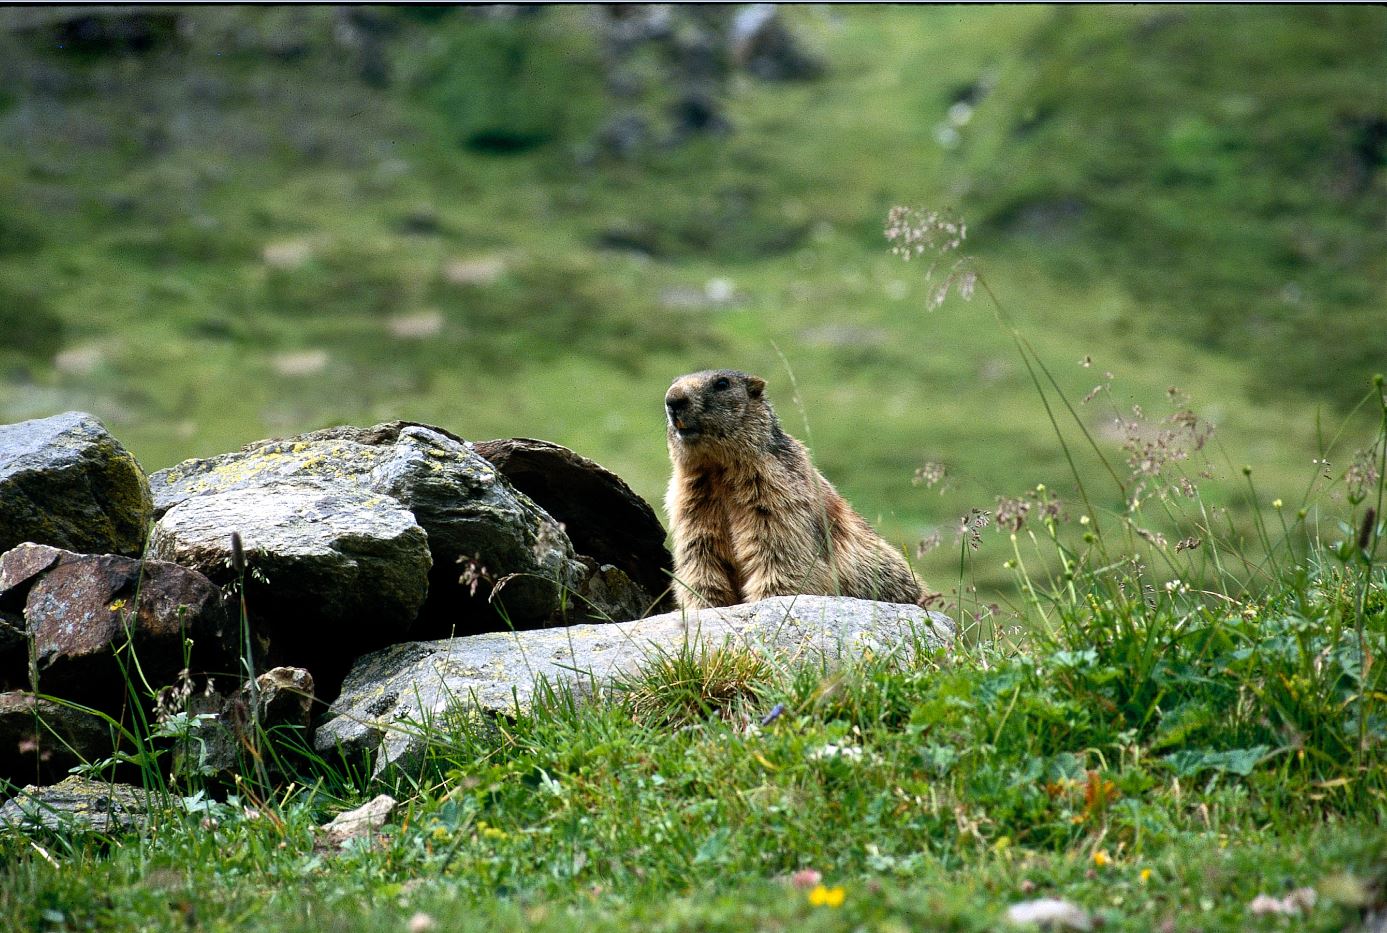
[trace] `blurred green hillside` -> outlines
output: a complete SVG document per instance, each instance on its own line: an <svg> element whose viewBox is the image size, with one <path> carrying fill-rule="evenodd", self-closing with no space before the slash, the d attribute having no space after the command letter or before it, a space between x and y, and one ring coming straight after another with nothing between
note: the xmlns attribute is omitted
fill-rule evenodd
<svg viewBox="0 0 1387 933"><path fill-rule="evenodd" d="M596 9L566 6L512 15L452 8L150 8L125 20L17 7L0 14L0 422L83 408L101 417L150 471L267 436L399 417L439 424L470 438L523 435L559 441L617 471L654 502L666 481L661 395L674 375L726 365L765 374L788 429L812 442L820 468L893 539L908 545L940 529L947 545L959 515L1043 483L1072 498L1068 467L1024 366L981 295L928 311L924 264L890 256L881 230L891 205L956 209L970 223L966 249L1119 468L1126 469L1115 417L1163 418L1173 385L1217 428L1206 495L1229 506L1235 528L1251 527L1243 464L1253 464L1258 505L1299 502L1320 447L1387 359L1387 18L1382 7L787 8L781 11L798 45L824 67L820 78L772 82L735 68L712 89L726 132L648 133L623 149L602 143L620 109ZM641 80L637 112L658 128L670 105L670 58L636 52L622 66ZM1075 448L1098 504L1120 510L1123 497L1093 456ZM936 588L957 580L957 549L943 546L919 563ZM1001 585L1008 547L989 533L978 564L983 585ZM1330 466L1340 472L1369 425L1353 421ZM914 471L931 460L949 468L943 486L913 485ZM1111 372L1112 392L1079 404Z"/></svg>

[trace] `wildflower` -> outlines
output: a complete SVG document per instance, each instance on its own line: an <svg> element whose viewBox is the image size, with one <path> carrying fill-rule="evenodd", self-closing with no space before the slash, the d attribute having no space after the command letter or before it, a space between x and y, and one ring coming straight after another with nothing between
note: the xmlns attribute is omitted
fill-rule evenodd
<svg viewBox="0 0 1387 933"><path fill-rule="evenodd" d="M170 721L180 712L186 709L186 705L192 693L192 681L189 668L184 668L178 672L176 683L159 689L155 697L155 710L156 722L161 724Z"/></svg>
<svg viewBox="0 0 1387 933"><path fill-rule="evenodd" d="M828 888L821 884L817 884L807 895L808 901L814 907L829 907L836 908L842 906L845 899L845 891L843 887L839 886Z"/></svg>
<svg viewBox="0 0 1387 933"><path fill-rule="evenodd" d="M1273 509L1279 510L1283 508L1283 500L1280 498L1276 498L1271 504Z"/></svg>
<svg viewBox="0 0 1387 933"><path fill-rule="evenodd" d="M941 284L931 285L940 261L945 256L958 250L967 235L966 225L961 219L936 211L924 211L898 206L890 209L884 233L891 245L891 252L905 260L928 254L934 259L924 276L927 287L927 308L932 311L943 304L950 290L955 288L964 300L971 299L977 280L976 272L969 268L967 256L954 260ZM956 137L956 131L951 127L944 127L948 132Z"/></svg>
<svg viewBox="0 0 1387 933"><path fill-rule="evenodd" d="M468 589L469 595L475 597L479 586L484 582L490 582L490 577L487 568L480 563L477 557L460 556L457 561L464 566L459 578L459 583Z"/></svg>
<svg viewBox="0 0 1387 933"><path fill-rule="evenodd" d="M410 933L425 933L434 929L436 924L433 918L425 912L417 912L409 919L407 928Z"/></svg>
<svg viewBox="0 0 1387 933"><path fill-rule="evenodd" d="M1358 505L1377 484L1379 477L1376 461L1376 451L1375 446L1356 452L1353 460L1344 477L1349 502L1353 505ZM1329 463L1322 460L1327 468Z"/></svg>
<svg viewBox="0 0 1387 933"><path fill-rule="evenodd" d="M968 513L960 518L956 534L960 540L967 540L969 549L976 551L981 543L980 531L989 524L991 512L973 508Z"/></svg>
<svg viewBox="0 0 1387 933"><path fill-rule="evenodd" d="M916 550L916 554L917 558L922 558L941 544L942 540L942 534L939 530L935 530L930 534L920 540L917 545Z"/></svg>
<svg viewBox="0 0 1387 933"><path fill-rule="evenodd" d="M1146 884L1150 879L1152 875L1152 870L1149 868L1143 868L1139 873L1139 882L1142 884Z"/></svg>
<svg viewBox="0 0 1387 933"><path fill-rule="evenodd" d="M916 469L911 483L917 486L921 485L932 487L941 482L946 477L946 468L944 464L930 461Z"/></svg>
<svg viewBox="0 0 1387 933"><path fill-rule="evenodd" d="M1112 861L1106 850L1099 850L1093 853L1092 858L1095 866L1101 868L1108 866Z"/></svg>
<svg viewBox="0 0 1387 933"><path fill-rule="evenodd" d="M999 530L1005 528L1015 532L1019 531L1023 526L1031 508L1031 502L1025 498L1012 498L998 497L996 509L996 522Z"/></svg>
<svg viewBox="0 0 1387 933"><path fill-rule="evenodd" d="M1163 534L1138 527L1134 527L1134 531L1142 538L1156 547L1161 549L1165 549L1167 545L1167 541Z"/></svg>
<svg viewBox="0 0 1387 933"><path fill-rule="evenodd" d="M566 536L566 526L562 523L542 523L531 549L537 563L544 564L553 550L562 550L563 540Z"/></svg>
<svg viewBox="0 0 1387 933"><path fill-rule="evenodd" d="M1111 372L1104 372L1104 382L1093 387L1081 400L1081 404L1086 404L1090 402L1100 394L1110 390L1112 381L1114 377ZM1119 418L1119 424L1121 423Z"/></svg>
<svg viewBox="0 0 1387 933"><path fill-rule="evenodd" d="M892 245L891 251L905 260L926 253L947 253L958 249L966 237L966 224L961 220L936 211L923 211L897 205L889 210L885 235Z"/></svg>
<svg viewBox="0 0 1387 933"><path fill-rule="evenodd" d="M795 888L807 891L821 886L822 877L821 873L813 869L807 868L794 872L790 877L790 882Z"/></svg>
<svg viewBox="0 0 1387 933"><path fill-rule="evenodd" d="M1201 543L1201 539L1197 537L1187 537L1178 541L1174 548L1178 552L1186 550L1192 550L1199 547Z"/></svg>

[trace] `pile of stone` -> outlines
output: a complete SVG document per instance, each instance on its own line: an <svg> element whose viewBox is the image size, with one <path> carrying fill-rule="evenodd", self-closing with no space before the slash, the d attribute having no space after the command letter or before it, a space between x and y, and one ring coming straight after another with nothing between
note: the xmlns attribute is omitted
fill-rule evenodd
<svg viewBox="0 0 1387 933"><path fill-rule="evenodd" d="M429 719L463 707L486 714L507 713L528 702L538 680L586 692L636 672L650 652L735 642L785 658L937 646L953 637L948 619L911 607L823 597L791 597L694 614L669 613L670 556L655 512L615 474L561 446L526 438L470 443L438 427L397 421L366 428L342 427L256 443L226 455L187 461L147 477L130 453L92 416L75 412L0 427L0 777L11 787L63 783L62 800L75 794L68 772L163 736L173 768L213 778L245 768L244 752L267 728L297 732L302 748L368 759L376 773L420 762ZM36 792L31 788L0 810L0 823L14 819Z"/></svg>

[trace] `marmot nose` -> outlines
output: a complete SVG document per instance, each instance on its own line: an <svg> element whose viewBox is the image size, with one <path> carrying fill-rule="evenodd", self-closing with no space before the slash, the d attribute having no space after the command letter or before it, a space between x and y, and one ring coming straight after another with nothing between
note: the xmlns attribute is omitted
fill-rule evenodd
<svg viewBox="0 0 1387 933"><path fill-rule="evenodd" d="M678 415L686 410L689 406L689 400L685 397L668 397L665 403L668 410L671 415Z"/></svg>

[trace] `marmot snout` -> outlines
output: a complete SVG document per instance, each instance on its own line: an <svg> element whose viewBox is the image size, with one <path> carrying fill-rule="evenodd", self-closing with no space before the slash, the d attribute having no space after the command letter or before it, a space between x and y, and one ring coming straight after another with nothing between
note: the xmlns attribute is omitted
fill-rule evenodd
<svg viewBox="0 0 1387 933"><path fill-rule="evenodd" d="M916 603L921 589L903 555L878 536L813 466L804 445L783 431L764 393L764 379L730 369L693 373L676 379L666 394L667 437L673 472L666 500L674 540L676 596L684 608L728 605L779 595L809 594L844 595L902 603Z"/></svg>

